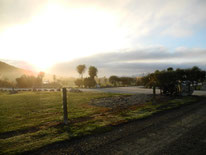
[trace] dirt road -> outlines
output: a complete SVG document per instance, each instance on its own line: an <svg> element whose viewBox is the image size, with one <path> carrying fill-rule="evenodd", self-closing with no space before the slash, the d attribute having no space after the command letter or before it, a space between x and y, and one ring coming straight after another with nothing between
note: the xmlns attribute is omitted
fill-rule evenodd
<svg viewBox="0 0 206 155"><path fill-rule="evenodd" d="M115 127L112 131L105 133L80 139L67 142L63 142L58 144L54 144L50 146L41 149L33 154L158 154L156 155L163 154L196 154L194 155L202 154L206 154L206 100L197 103L193 104L184 106L178 109L174 109L166 112L162 112L151 117L144 119L135 121L122 125Z"/></svg>
<svg viewBox="0 0 206 155"><path fill-rule="evenodd" d="M128 135L122 137L118 140L114 141L111 143L90 151L89 154L158 154L188 154L194 155L201 154L206 154L206 105L202 102L201 104L189 106L185 109L173 111L168 113L169 114L164 114L155 118L147 120L135 125L135 124L128 128L128 131L131 130L131 127L136 128L138 129L133 129L132 133L128 133ZM141 127L144 126L144 128Z"/></svg>

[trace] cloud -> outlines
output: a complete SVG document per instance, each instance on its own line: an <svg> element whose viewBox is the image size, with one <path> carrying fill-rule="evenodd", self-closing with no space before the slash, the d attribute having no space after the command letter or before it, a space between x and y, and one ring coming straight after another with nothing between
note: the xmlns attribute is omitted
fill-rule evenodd
<svg viewBox="0 0 206 155"><path fill-rule="evenodd" d="M151 72L158 69L165 69L169 67L180 68L184 68L191 67L196 65L206 70L206 65L205 61L206 57L206 49L192 48L179 47L173 52L168 51L167 49L161 46L162 47L156 47L144 48L132 50L111 52L109 53L104 53L78 59L68 62L57 64L51 68L50 72L54 72L57 74L73 76L78 76L75 69L77 65L82 64L86 64L88 68L91 65L96 66L99 70L99 76L109 76L115 74L120 76L127 75L131 76L132 75L138 75L144 73Z"/></svg>
<svg viewBox="0 0 206 155"><path fill-rule="evenodd" d="M206 17L205 12L204 14L206 4L204 0L180 0L182 1L175 0L171 1L159 0L148 0L150 1L145 1L139 4L139 1L132 1L131 5L133 5L134 10L128 9L131 13L133 16L131 20L135 19L139 20L140 19L141 26L149 30L148 35L152 33L176 37L186 37L192 35L198 28L199 27L204 27L206 24Z"/></svg>
<svg viewBox="0 0 206 155"><path fill-rule="evenodd" d="M105 53L97 54L92 56L84 57L71 61L59 63L55 65L48 70L49 73L59 75L75 77L78 77L78 74L76 70L76 66L80 64L84 64L88 67L92 65L97 67L99 71L97 75L101 77L104 76L108 76L112 75L125 76L140 75L155 71L156 70L161 70L169 68L167 67L180 68L188 68L194 66L198 66L206 71L206 62L205 64L206 56L206 49L196 48L177 47L174 51L170 51L163 46L159 46L150 47L144 47L133 49L128 49ZM10 64L24 69L32 70L34 69L29 63L22 61L0 59L0 60ZM87 73L84 75L87 76Z"/></svg>
<svg viewBox="0 0 206 155"><path fill-rule="evenodd" d="M8 31L8 35L0 36L2 57L6 59L23 59L23 61L34 61L33 64L42 66L46 60L49 65L55 62L66 61L83 55L88 57L76 59L72 61L58 64L50 70L56 74L77 75L75 68L78 64L94 65L98 67L100 75L122 74L129 75L145 72L149 72L159 68L162 69L168 66L181 67L193 65L199 65L204 68L206 55L205 49L180 47L178 48L174 47L177 42L176 38L182 38L187 45L191 43L187 39L196 33L200 33L201 29L205 29L206 23L206 13L205 15L206 4L206 0L149 0L145 1L141 0L106 0L102 1L98 0L37 0L33 1L23 0L0 0L0 31L6 28L18 25L13 31ZM141 47L136 48L137 45L141 45L148 41L152 45L155 41L152 39L160 37L160 42L168 39L169 46L176 49L172 51L163 45L156 47L147 45L147 47ZM51 2L55 7L57 3L57 8L51 8L50 12L44 12L49 16L41 17L41 11L45 9ZM36 14L41 20L37 20L37 24L32 25L31 21ZM205 40L200 37L193 40ZM206 46L194 42L195 45L199 45ZM88 13L85 17L84 10ZM122 49L115 52L114 49ZM103 51L113 51L106 53Z"/></svg>
<svg viewBox="0 0 206 155"><path fill-rule="evenodd" d="M47 4L47 0L8 0L0 0L0 31L3 31L5 28L16 25L17 24L23 24L27 22L38 12Z"/></svg>
<svg viewBox="0 0 206 155"><path fill-rule="evenodd" d="M150 0L145 1L139 0L126 0L122 1L116 0L106 0L102 1L96 0L75 0L71 1L63 0L55 0L51 1L41 0L30 1L24 0L0 0L0 21L1 25L0 29L8 25L23 23L27 21L32 18L35 14L39 13L41 9L43 9L45 5L52 3L60 4L69 9L72 8L95 8L98 10L103 10L111 14L116 16L119 26L122 30L126 31L129 37L139 38L142 36L147 36L155 33L156 34L172 36L177 37L185 37L191 35L200 27L204 27L206 24L206 13L205 15L206 1L204 0Z"/></svg>

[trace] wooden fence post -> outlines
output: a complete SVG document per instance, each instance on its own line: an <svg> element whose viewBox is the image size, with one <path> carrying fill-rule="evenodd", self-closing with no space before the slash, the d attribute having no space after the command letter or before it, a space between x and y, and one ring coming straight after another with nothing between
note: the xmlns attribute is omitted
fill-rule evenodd
<svg viewBox="0 0 206 155"><path fill-rule="evenodd" d="M63 95L63 111L64 115L63 113L64 117L64 124L68 124L68 118L67 105L67 92L66 88L64 88L62 89Z"/></svg>
<svg viewBox="0 0 206 155"><path fill-rule="evenodd" d="M156 95L156 86L153 86L153 96L155 99Z"/></svg>

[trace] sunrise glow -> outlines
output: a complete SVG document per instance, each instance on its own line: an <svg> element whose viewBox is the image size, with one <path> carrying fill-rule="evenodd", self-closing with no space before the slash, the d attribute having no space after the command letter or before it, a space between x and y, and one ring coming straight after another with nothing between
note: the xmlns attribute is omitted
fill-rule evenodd
<svg viewBox="0 0 206 155"><path fill-rule="evenodd" d="M26 60L28 61L40 70L45 70L49 67L58 62L65 61L73 60L73 59L91 55L99 52L103 52L117 49L128 46L125 36L124 31L118 28L118 24L115 16L106 12L102 10L98 10L94 8L66 8L61 5L57 4L49 4L40 12L31 18L33 19L27 23L23 24L16 25L12 27L9 27L1 34L0 41L3 42L1 49L3 49L4 53L3 55L8 55L10 52L9 58L12 59Z"/></svg>
<svg viewBox="0 0 206 155"><path fill-rule="evenodd" d="M122 71L129 75L138 70L142 72L155 70L164 64L166 69L169 66L177 67L197 65L201 66L205 69L206 45L206 30L205 1L187 0L180 1L176 0L171 1L167 0L150 0L146 1L138 0L132 0L120 1L112 0L108 1L90 0L56 0L14 1L2 0L0 3L0 52L1 54L0 61L7 62L17 67L23 67L25 69L35 68L36 71L42 71L65 75L73 76L74 74L76 65L83 64L98 66L102 68L108 75L116 73L122 75ZM21 65L22 64L27 64L27 66ZM120 69L117 64L121 65Z"/></svg>

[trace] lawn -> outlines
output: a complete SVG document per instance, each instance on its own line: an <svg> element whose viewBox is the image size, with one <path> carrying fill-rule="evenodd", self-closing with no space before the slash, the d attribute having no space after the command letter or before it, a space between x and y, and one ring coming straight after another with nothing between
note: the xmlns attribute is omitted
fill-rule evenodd
<svg viewBox="0 0 206 155"><path fill-rule="evenodd" d="M81 136L110 130L115 125L135 119L143 118L151 115L157 112L176 107L185 104L198 101L198 97L193 97L175 98L167 100L162 100L159 102L153 102L151 101L142 105L137 105L122 109L114 109L103 107L93 106L90 102L92 99L109 97L122 95L123 94L100 93L89 92L79 93L68 93L68 110L69 126L62 125L63 120L62 99L61 92L20 92L16 94L11 94L4 92L0 92L0 154L14 154L34 150L55 142L62 141Z"/></svg>

